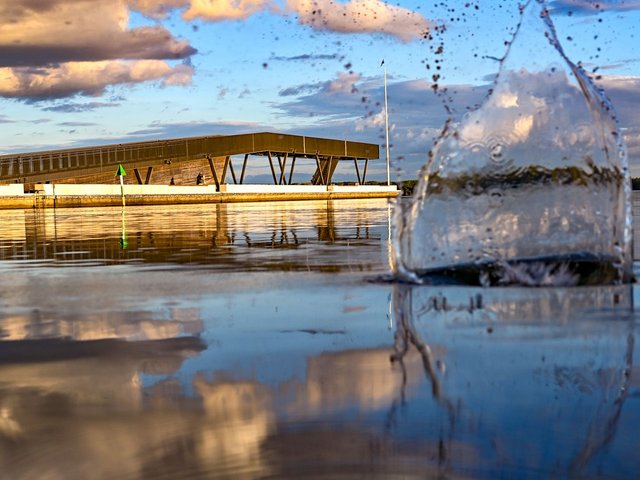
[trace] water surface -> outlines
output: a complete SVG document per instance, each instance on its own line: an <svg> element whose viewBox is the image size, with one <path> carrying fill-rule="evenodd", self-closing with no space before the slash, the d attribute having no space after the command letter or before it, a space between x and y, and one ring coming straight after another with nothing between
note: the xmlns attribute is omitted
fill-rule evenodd
<svg viewBox="0 0 640 480"><path fill-rule="evenodd" d="M640 374L636 286L556 288L482 288L393 284L374 280L388 271L390 209L385 201L371 200L152 207L116 208L0 211L0 479L162 478L422 478L434 476L474 478L590 477L635 478L639 470L636 427L640 421Z"/></svg>

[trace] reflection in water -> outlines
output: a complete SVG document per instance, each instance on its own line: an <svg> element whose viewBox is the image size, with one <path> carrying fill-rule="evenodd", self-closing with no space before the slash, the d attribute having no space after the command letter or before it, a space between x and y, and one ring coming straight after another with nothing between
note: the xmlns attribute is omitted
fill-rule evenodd
<svg viewBox="0 0 640 480"><path fill-rule="evenodd" d="M189 335L198 335L202 332L203 326L198 311L194 309L173 307L168 309L168 315L160 317L152 311L102 312L87 313L81 316L67 315L61 316L45 313L37 309L23 313L11 313L0 315L0 338L5 341L32 340L55 338L72 339L82 341L109 339L134 340L138 341L166 339Z"/></svg>
<svg viewBox="0 0 640 480"><path fill-rule="evenodd" d="M126 231L126 212L124 206L123 206L121 214L122 222L122 231L120 241L120 245L121 249L127 249L128 247L128 241Z"/></svg>
<svg viewBox="0 0 640 480"><path fill-rule="evenodd" d="M410 348L414 347L421 357L424 370L431 385L432 394L437 401L443 404L451 411L453 407L449 401L443 396L441 383L435 368L442 370L446 369L444 360L435 358L435 353L433 348L422 339L412 324L411 315L412 310L403 308L407 303L411 306L411 299L404 298L406 295L411 296L411 290L399 288L397 292L396 304L400 306L398 313L399 318L396 329L394 347L395 351L391 358L392 361L400 364L403 371L403 390L402 397L405 398L405 394L404 389L407 377L405 361ZM427 310L431 307L438 309L438 298L431 298L432 304L427 307ZM446 303L441 297L442 308L446 308Z"/></svg>
<svg viewBox="0 0 640 480"><path fill-rule="evenodd" d="M366 262L370 248L378 254L380 242L387 235L386 214L380 207L387 204L383 201L332 201L284 202L275 209L269 204L252 203L246 204L183 205L151 207L64 209L40 209L0 211L0 221L4 227L0 235L0 260L30 261L29 265L64 266L121 264L125 263L203 265L218 269L273 270L337 271L346 268L366 271L372 268ZM326 254L325 249L343 248L344 257ZM274 250L283 250L279 255L274 255Z"/></svg>
<svg viewBox="0 0 640 480"><path fill-rule="evenodd" d="M215 468L220 463L230 464L234 476L245 474L269 474L269 466L261 450L261 445L274 430L274 416L271 404L271 395L268 388L255 382L244 381L240 382L223 380L210 383L199 377L194 382L203 403L204 416L203 421L206 426L198 435L195 444L197 455L205 465Z"/></svg>
<svg viewBox="0 0 640 480"><path fill-rule="evenodd" d="M142 377L147 372L162 372L166 374L177 371L186 357L197 351L162 343L151 346L137 346L119 351L109 350L106 357L88 347L83 355L76 358L34 363L28 361L14 364L0 364L0 464L2 468L0 478L14 479L47 478L57 479L78 478L128 478L140 472L145 452L163 448L163 442L169 442L181 434L171 417L149 405L142 388ZM174 415L186 429L189 416L176 411Z"/></svg>
<svg viewBox="0 0 640 480"><path fill-rule="evenodd" d="M445 292L397 284L394 288L398 324L394 358L401 361L412 346L420 353L433 396L453 417L448 438L460 440L470 438L478 449L486 452L480 465L463 458L449 458L449 464L454 470L467 469L476 475L485 476L491 469L510 470L515 472L538 471L542 476L591 475L601 470L616 471L613 443L622 411L630 389L635 343L631 287L532 290L528 289L450 289ZM430 346L433 341L447 346L447 368L437 368Z"/></svg>
<svg viewBox="0 0 640 480"><path fill-rule="evenodd" d="M636 450L636 426L640 421L640 393L636 314L632 310L635 286L551 289L494 289L399 285L365 282L361 271L381 273L387 269L387 205L379 202L330 207L324 202L298 205L266 204L219 210L211 206L180 209L126 207L127 250L121 249L122 215L121 209L67 210L55 218L19 211L0 213L13 230L0 231L4 259L0 267L0 479L171 478L399 478L592 477L635 477L640 468Z"/></svg>
<svg viewBox="0 0 640 480"><path fill-rule="evenodd" d="M263 333L248 331L233 345L233 333L208 347L219 360L215 363L193 356L199 349L134 342L128 348L101 350L93 347L71 359L0 359L0 461L10 478L36 478L45 469L52 478L154 478L231 476L235 478L362 475L384 478L389 475L493 478L499 472L510 472L515 476L592 476L601 471L622 478L640 466L633 453L635 432L630 426L640 417L637 387L632 381L636 329L630 287L551 290L430 288L395 284L394 297L397 326L394 351L382 304L378 313L387 346L367 346L327 351L335 334L315 335L304 355L288 354L289 361L275 364L285 373L294 363L294 373L266 377L239 367L269 356L293 352L301 331L273 332L275 341L265 344ZM244 348L241 357L225 360L237 348Z"/></svg>
<svg viewBox="0 0 640 480"><path fill-rule="evenodd" d="M397 369L390 365L388 349L384 348L350 350L320 354L307 359L306 378L305 384L295 384L295 400L289 407L289 412L296 415L317 415L343 409L354 408L362 412L383 409L393 403L403 385L403 377ZM418 373L417 355L408 358L408 364L412 372ZM414 375L413 380L418 380Z"/></svg>

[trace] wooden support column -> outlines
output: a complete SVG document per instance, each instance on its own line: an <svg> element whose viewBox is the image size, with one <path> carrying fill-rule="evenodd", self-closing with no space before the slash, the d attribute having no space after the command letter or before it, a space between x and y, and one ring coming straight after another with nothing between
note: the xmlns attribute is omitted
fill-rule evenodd
<svg viewBox="0 0 640 480"><path fill-rule="evenodd" d="M287 158L289 153L285 153L284 156L283 161L280 161L280 157L278 155L278 159L280 164L280 178L279 183L280 185L285 184L286 184L286 178L285 174Z"/></svg>
<svg viewBox="0 0 640 480"><path fill-rule="evenodd" d="M332 155L329 160L327 168L328 168L327 175L327 183L329 186L332 182L332 178L338 164L339 159L334 159Z"/></svg>
<svg viewBox="0 0 640 480"><path fill-rule="evenodd" d="M141 176L139 170L136 168L134 168L134 172L137 182L138 185L142 185L143 184Z"/></svg>
<svg viewBox="0 0 640 480"><path fill-rule="evenodd" d="M206 155L214 181L216 186L216 190L219 191L220 189L220 182L218 178L217 174L213 160L210 155Z"/></svg>
<svg viewBox="0 0 640 480"><path fill-rule="evenodd" d="M147 172L145 180L145 185L151 184L150 183L151 177L153 169L152 165L151 167L150 165L147 170Z"/></svg>
<svg viewBox="0 0 640 480"><path fill-rule="evenodd" d="M242 168L240 180L240 184L243 184L244 180L245 173L249 154L245 154L243 163Z"/></svg>
<svg viewBox="0 0 640 480"><path fill-rule="evenodd" d="M277 185L277 180L272 157L271 152L267 152L270 166L271 171L274 183L274 185Z"/></svg>
<svg viewBox="0 0 640 480"><path fill-rule="evenodd" d="M320 176L321 183L322 185L326 185L324 177L323 171L318 153L316 153L315 157L317 168L317 170Z"/></svg>
<svg viewBox="0 0 640 480"><path fill-rule="evenodd" d="M365 184L366 180L366 176L367 172L369 158L366 158L362 177L362 184Z"/></svg>
<svg viewBox="0 0 640 480"><path fill-rule="evenodd" d="M238 184L238 183L234 169L230 155L228 158L227 156L229 163L229 168L234 184Z"/></svg>
<svg viewBox="0 0 640 480"><path fill-rule="evenodd" d="M358 184L360 184L362 183L360 175L359 167L357 161L358 160L354 158L354 163L357 176Z"/></svg>
<svg viewBox="0 0 640 480"><path fill-rule="evenodd" d="M291 184L295 166L296 156L294 155L292 159L288 182L289 186Z"/></svg>
<svg viewBox="0 0 640 480"><path fill-rule="evenodd" d="M220 183L224 184L226 181L226 176L228 168L229 163L230 161L230 157L226 155L224 163L223 170L221 177Z"/></svg>
<svg viewBox="0 0 640 480"><path fill-rule="evenodd" d="M279 163L278 164L280 173L278 181L278 185L280 185L282 182L282 178L283 166L282 159L279 153L275 155Z"/></svg>

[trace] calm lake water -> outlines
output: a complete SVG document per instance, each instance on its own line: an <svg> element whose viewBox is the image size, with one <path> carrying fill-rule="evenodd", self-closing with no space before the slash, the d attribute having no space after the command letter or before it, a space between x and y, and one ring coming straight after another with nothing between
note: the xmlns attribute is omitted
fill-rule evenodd
<svg viewBox="0 0 640 480"><path fill-rule="evenodd" d="M390 209L384 200L176 206L115 208L0 211L0 479L277 478L637 478L640 473L638 430L640 420L640 314L632 308L638 302L639 286L555 288L485 288L399 285L375 280L387 272Z"/></svg>

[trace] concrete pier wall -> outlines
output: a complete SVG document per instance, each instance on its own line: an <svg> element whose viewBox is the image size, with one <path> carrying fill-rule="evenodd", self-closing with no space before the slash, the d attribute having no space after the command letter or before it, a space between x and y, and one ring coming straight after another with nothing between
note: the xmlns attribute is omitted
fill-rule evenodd
<svg viewBox="0 0 640 480"><path fill-rule="evenodd" d="M36 192L49 196L121 196L121 187L119 184L115 185L95 184L40 184L36 186ZM142 185L132 184L125 184L123 188L125 195L184 195L195 194L199 195L216 194L216 190L215 185L197 186Z"/></svg>
<svg viewBox="0 0 640 480"><path fill-rule="evenodd" d="M10 184L8 185L0 185L0 198L3 197L24 196L24 184Z"/></svg>
<svg viewBox="0 0 640 480"><path fill-rule="evenodd" d="M193 203L220 203L307 200L380 198L393 198L400 194L395 185L389 186L347 186L281 185L237 185L233 184L221 185L220 192L216 191L215 185L198 186L138 185L124 184L125 201L127 205L163 205ZM0 186L0 209L21 208L44 208L117 206L122 204L121 189L120 185L72 184L38 184L34 193L24 193L24 186L20 184Z"/></svg>
<svg viewBox="0 0 640 480"><path fill-rule="evenodd" d="M239 194L248 194L246 193L263 194L276 193L283 194L306 193L326 193L328 187L322 185L318 186L312 185L263 185L241 184L226 184L220 186L220 193L225 193L230 194L234 193Z"/></svg>

